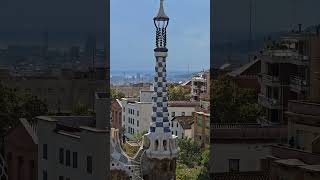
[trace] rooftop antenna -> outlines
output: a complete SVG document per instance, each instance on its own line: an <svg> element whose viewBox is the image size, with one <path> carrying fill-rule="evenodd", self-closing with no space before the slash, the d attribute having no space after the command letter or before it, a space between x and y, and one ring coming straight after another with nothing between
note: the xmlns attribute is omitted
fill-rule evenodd
<svg viewBox="0 0 320 180"><path fill-rule="evenodd" d="M253 4L253 0L249 0L249 34L248 49L248 59L249 63L251 61L251 57L252 43L252 19L253 13L252 15Z"/></svg>

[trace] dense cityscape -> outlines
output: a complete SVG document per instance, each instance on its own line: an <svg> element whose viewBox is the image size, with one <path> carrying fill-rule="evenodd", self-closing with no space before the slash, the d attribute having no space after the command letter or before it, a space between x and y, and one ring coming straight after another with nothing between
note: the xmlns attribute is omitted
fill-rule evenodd
<svg viewBox="0 0 320 180"><path fill-rule="evenodd" d="M264 38L253 39L252 18L253 1L249 0L249 40L226 41L211 47L211 57L218 58L212 67L205 65L191 67L188 60L172 58L181 52L170 45L175 43L175 36L168 36L179 24L174 15L169 15L170 10L169 1L157 0L155 17L148 17L154 38L149 40L152 50L139 53L153 55L153 66L148 69L137 62L135 68L128 64L128 69L114 68L109 64L114 63L107 46L102 47L98 33L83 33L77 43L61 46L53 45L49 30L39 34L41 40L36 43L26 44L0 42L0 136L0 180L106 180L290 180L320 180L320 130L319 126L320 112L320 25L291 24L291 28L276 33L272 32L264 34ZM183 69L174 69L178 64L182 64ZM203 59L193 59L200 63ZM203 47L194 45L194 49ZM108 37L103 41L109 41Z"/></svg>

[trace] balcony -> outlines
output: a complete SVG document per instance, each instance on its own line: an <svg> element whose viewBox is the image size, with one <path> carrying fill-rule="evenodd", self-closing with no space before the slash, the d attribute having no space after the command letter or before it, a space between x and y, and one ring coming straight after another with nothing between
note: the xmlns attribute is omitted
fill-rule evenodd
<svg viewBox="0 0 320 180"><path fill-rule="evenodd" d="M260 73L259 76L259 82L263 84L265 84L271 86L277 86L277 87L281 85L279 77L270 75L264 73Z"/></svg>
<svg viewBox="0 0 320 180"><path fill-rule="evenodd" d="M308 89L308 85L307 81L303 78L298 76L290 76L290 87L293 91L298 92L307 91Z"/></svg>
<svg viewBox="0 0 320 180"><path fill-rule="evenodd" d="M259 94L258 99L258 103L263 106L269 109L281 109L281 105L280 100L266 97L265 95L261 94Z"/></svg>
<svg viewBox="0 0 320 180"><path fill-rule="evenodd" d="M309 57L307 56L302 55L295 51L291 50L267 50L265 51L264 51L261 58L265 61L271 63L287 63L299 65L303 65L305 66L309 65Z"/></svg>

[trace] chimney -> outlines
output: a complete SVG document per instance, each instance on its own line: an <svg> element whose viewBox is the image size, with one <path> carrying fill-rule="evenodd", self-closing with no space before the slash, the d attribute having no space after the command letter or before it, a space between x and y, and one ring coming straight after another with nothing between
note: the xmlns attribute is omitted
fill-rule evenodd
<svg viewBox="0 0 320 180"><path fill-rule="evenodd" d="M105 92L96 92L95 95L95 105L94 110L95 108L96 124L96 128L99 129L105 129L109 128L110 124L110 99L107 93Z"/></svg>

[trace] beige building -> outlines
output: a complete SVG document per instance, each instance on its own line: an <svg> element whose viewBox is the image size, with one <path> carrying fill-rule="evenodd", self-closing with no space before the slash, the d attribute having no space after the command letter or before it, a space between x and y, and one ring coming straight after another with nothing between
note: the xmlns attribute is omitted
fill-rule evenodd
<svg viewBox="0 0 320 180"><path fill-rule="evenodd" d="M191 82L191 88L192 100L197 101L201 100L199 99L208 98L210 95L210 75L209 71L204 71L206 72L202 72L192 77Z"/></svg>
<svg viewBox="0 0 320 180"><path fill-rule="evenodd" d="M271 155L269 158L269 169L271 173L271 179L274 180L282 179L289 180L313 180L320 179L320 129L319 125L320 113L320 80L319 75L320 65L319 61L320 57L320 53L319 49L320 45L320 38L318 34L309 37L309 45L310 47L309 52L311 55L310 65L309 94L308 100L293 100L288 102L288 110L286 114L288 117L288 144L284 144L280 146L272 146Z"/></svg>
<svg viewBox="0 0 320 180"><path fill-rule="evenodd" d="M270 122L283 123L287 123L287 117L285 114L288 108L288 100L302 100L310 95L310 86L316 73L318 72L314 64L317 63L317 51L320 47L320 42L316 34L304 32L299 32L295 33L290 33L282 36L281 40L279 42L269 43L260 56L261 62L261 72L259 76L259 80L261 88L259 96L259 104L263 106L265 110L265 120Z"/></svg>

